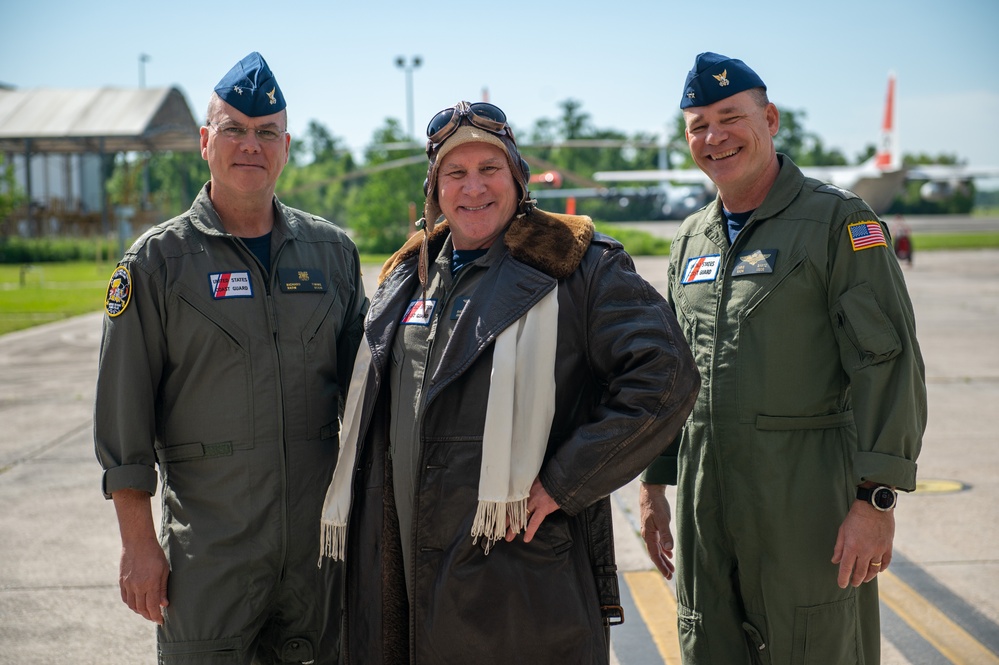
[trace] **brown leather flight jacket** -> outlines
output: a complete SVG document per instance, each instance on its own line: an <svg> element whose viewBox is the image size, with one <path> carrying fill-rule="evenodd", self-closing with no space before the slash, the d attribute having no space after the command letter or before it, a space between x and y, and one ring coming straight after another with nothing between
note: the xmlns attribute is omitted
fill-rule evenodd
<svg viewBox="0 0 999 665"><path fill-rule="evenodd" d="M346 604L343 639L344 662L358 665L476 663L607 664L609 649L607 619L619 604L609 494L637 476L674 438L690 412L701 382L688 347L667 302L634 271L633 262L616 240L594 233L590 219L534 211L512 222L502 239L504 255L491 265L462 312L439 366L428 367L421 428L422 455L415 498L410 589L406 589L388 455L388 371L394 334L417 285L418 235L385 265L380 288L372 297L366 327L373 357L361 426L363 440L355 471L346 560ZM556 365L556 411L539 479L561 509L547 516L532 543L498 541L488 554L469 536L477 502L482 440L495 337L552 290L557 281L559 306ZM437 256L449 231L443 223L430 235L429 257Z"/></svg>

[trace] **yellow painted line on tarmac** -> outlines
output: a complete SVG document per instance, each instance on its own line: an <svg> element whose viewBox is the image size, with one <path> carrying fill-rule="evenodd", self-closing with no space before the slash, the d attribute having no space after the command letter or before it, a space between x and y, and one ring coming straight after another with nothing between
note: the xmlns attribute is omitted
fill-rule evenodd
<svg viewBox="0 0 999 665"><path fill-rule="evenodd" d="M681 661L677 625L677 610L675 598L665 579L657 569L649 571L624 571L623 576L630 589L634 601L664 663L668 665L679 665Z"/></svg>
<svg viewBox="0 0 999 665"><path fill-rule="evenodd" d="M960 492L968 488L966 485L960 481L941 479L927 479L917 481L915 492L922 494L930 493L937 494Z"/></svg>
<svg viewBox="0 0 999 665"><path fill-rule="evenodd" d="M971 635L910 587L889 571L879 573L878 580L880 598L885 604L945 657L957 665L969 664L984 665L999 665L999 657L979 642Z"/></svg>

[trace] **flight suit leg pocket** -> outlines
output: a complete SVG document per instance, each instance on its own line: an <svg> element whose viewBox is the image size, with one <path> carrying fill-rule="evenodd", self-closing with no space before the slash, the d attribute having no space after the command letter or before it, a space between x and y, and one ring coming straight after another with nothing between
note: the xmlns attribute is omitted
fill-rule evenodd
<svg viewBox="0 0 999 665"><path fill-rule="evenodd" d="M748 617L751 621L746 621L742 623L742 627L745 632L746 638L751 660L754 665L771 665L770 650L766 641L766 621L764 616L749 614Z"/></svg>
<svg viewBox="0 0 999 665"><path fill-rule="evenodd" d="M677 607L678 631L682 662L705 663L711 662L711 654L704 628L702 614L678 603Z"/></svg>
<svg viewBox="0 0 999 665"><path fill-rule="evenodd" d="M857 626L857 611L855 595L843 600L815 606L796 608L793 633L792 660L793 665L860 665L860 647Z"/></svg>
<svg viewBox="0 0 999 665"><path fill-rule="evenodd" d="M176 642L168 642L161 639L158 643L158 665L238 665L243 662L244 656L241 639L237 637L229 638Z"/></svg>

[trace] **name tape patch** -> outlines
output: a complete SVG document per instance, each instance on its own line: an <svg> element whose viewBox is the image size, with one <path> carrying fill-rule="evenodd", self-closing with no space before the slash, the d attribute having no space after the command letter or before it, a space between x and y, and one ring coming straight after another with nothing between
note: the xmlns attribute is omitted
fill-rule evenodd
<svg viewBox="0 0 999 665"><path fill-rule="evenodd" d="M325 292L328 287L322 271L312 268L280 268L278 273L280 288L285 292Z"/></svg>
<svg viewBox="0 0 999 665"><path fill-rule="evenodd" d="M465 307L471 299L468 297L458 297L455 301L451 314L450 319L453 320L457 320L460 316Z"/></svg>
<svg viewBox="0 0 999 665"><path fill-rule="evenodd" d="M757 249L745 254L739 255L739 260L733 269L732 276L745 276L757 274L773 273L778 249Z"/></svg>
<svg viewBox="0 0 999 665"><path fill-rule="evenodd" d="M209 275L211 298L218 299L248 297L253 297L253 291L251 278L249 272L245 271L229 272L213 273Z"/></svg>
<svg viewBox="0 0 999 665"><path fill-rule="evenodd" d="M687 261L681 279L681 284L686 284L709 281L714 281L717 277L721 261L721 256L717 254L690 258Z"/></svg>

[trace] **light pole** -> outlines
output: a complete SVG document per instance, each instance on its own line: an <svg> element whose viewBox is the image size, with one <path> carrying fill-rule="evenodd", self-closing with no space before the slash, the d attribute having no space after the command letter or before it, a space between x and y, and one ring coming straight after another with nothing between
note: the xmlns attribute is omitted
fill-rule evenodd
<svg viewBox="0 0 999 665"><path fill-rule="evenodd" d="M143 154L143 187L142 198L140 203L143 210L150 208L149 196L151 187L150 182L149 162L150 154L148 151ZM150 55L141 52L138 58L139 62L139 88L145 88L145 63L152 59ZM121 243L125 242L122 238Z"/></svg>
<svg viewBox="0 0 999 665"><path fill-rule="evenodd" d="M413 107L413 90L412 77L413 71L422 64L421 56L417 56L412 57L408 63L404 56L397 56L395 63L397 67L404 70L406 75L407 101L408 135L411 140L415 138L414 130Z"/></svg>
<svg viewBox="0 0 999 665"><path fill-rule="evenodd" d="M148 55L143 53L138 56L139 64L139 87L144 89L145 85L145 63L149 61L152 58Z"/></svg>

